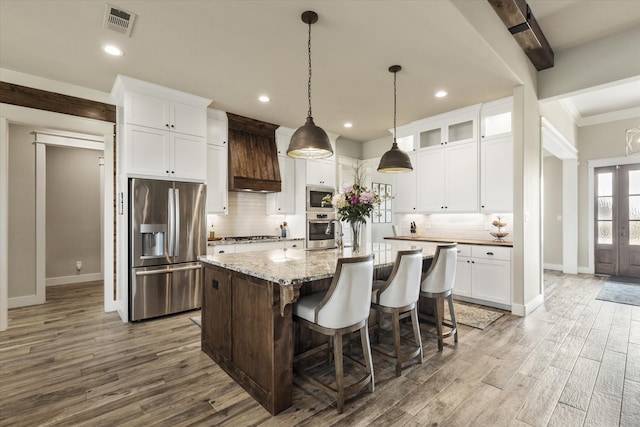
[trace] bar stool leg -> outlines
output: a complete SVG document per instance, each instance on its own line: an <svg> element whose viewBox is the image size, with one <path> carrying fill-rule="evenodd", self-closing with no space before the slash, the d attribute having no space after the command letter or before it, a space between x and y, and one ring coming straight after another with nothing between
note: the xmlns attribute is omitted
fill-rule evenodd
<svg viewBox="0 0 640 427"><path fill-rule="evenodd" d="M457 323L455 315L455 313L453 305L453 298L451 294L448 297L449 310L451 318L453 330L454 330L454 342L457 343L458 341L458 334Z"/></svg>
<svg viewBox="0 0 640 427"><path fill-rule="evenodd" d="M371 380L368 387L369 392L373 392L375 387L374 378L373 364L372 359L371 349L368 331L368 326L365 321L365 325L360 329L361 341L366 370L371 376Z"/></svg>
<svg viewBox="0 0 640 427"><path fill-rule="evenodd" d="M438 343L438 350L441 351L443 350L443 332L442 328L443 328L442 324L444 319L444 299L441 297L437 297L435 300L435 314L436 314L435 318L436 328Z"/></svg>
<svg viewBox="0 0 640 427"><path fill-rule="evenodd" d="M393 324L392 329L395 350L396 366L396 376L401 376L402 370L401 348L400 337L399 314L397 311L394 311L392 315L393 317Z"/></svg>
<svg viewBox="0 0 640 427"><path fill-rule="evenodd" d="M417 304L411 311L411 319L413 327L414 334L414 338L417 346L419 347L420 363L424 363L423 349L422 345L420 332L418 319L417 308Z"/></svg>
<svg viewBox="0 0 640 427"><path fill-rule="evenodd" d="M344 379L342 345L342 335L339 331L334 336L334 357L336 377L336 383L338 394L337 398L338 412L342 414L344 407L345 394L344 391Z"/></svg>

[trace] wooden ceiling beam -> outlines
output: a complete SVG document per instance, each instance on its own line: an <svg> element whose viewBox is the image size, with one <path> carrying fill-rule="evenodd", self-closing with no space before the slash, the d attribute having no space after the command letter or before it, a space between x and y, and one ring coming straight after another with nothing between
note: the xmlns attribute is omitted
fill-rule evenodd
<svg viewBox="0 0 640 427"><path fill-rule="evenodd" d="M549 68L554 67L554 53L536 20L529 6L525 0L487 0L491 5L496 13L516 40L529 59L538 71Z"/></svg>

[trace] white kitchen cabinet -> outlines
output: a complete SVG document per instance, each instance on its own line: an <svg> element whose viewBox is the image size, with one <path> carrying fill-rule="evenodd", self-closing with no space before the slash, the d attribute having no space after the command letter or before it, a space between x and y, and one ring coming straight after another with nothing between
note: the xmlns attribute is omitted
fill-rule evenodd
<svg viewBox="0 0 640 427"><path fill-rule="evenodd" d="M479 106L473 106L464 109L419 121L414 123L418 130L418 149L425 148L463 143L473 142L478 140L477 129Z"/></svg>
<svg viewBox="0 0 640 427"><path fill-rule="evenodd" d="M454 283L453 294L459 296L471 297L472 272L471 255L471 247L467 245L458 245L457 249L458 249L456 269L455 279Z"/></svg>
<svg viewBox="0 0 640 427"><path fill-rule="evenodd" d="M228 121L226 113L222 111L209 108L207 111L207 144L211 145L226 146L228 141Z"/></svg>
<svg viewBox="0 0 640 427"><path fill-rule="evenodd" d="M266 196L266 210L268 215L277 214L295 214L295 167L296 163L295 159L285 156L278 155L278 161L280 170L281 182L281 192L269 193Z"/></svg>
<svg viewBox="0 0 640 427"><path fill-rule="evenodd" d="M207 118L206 108L211 100L121 75L118 75L112 91L112 97L120 108L118 123L124 130L124 137L117 141L117 148L122 155L123 173L129 176L137 176L201 182L205 182L207 158L206 146Z"/></svg>
<svg viewBox="0 0 640 427"><path fill-rule="evenodd" d="M458 213L463 212L477 212L478 206L478 162L477 143L470 143L436 147L419 151L417 157L417 211L422 212Z"/></svg>
<svg viewBox="0 0 640 427"><path fill-rule="evenodd" d="M336 176L335 155L327 159L310 159L306 160L306 181L307 185L311 185L326 186L334 188L336 187Z"/></svg>
<svg viewBox="0 0 640 427"><path fill-rule="evenodd" d="M223 244L211 245L207 247L207 254L211 255L219 253L241 253L264 250L293 248L298 249L304 249L304 240L276 240L274 241L253 241L249 243L227 244Z"/></svg>
<svg viewBox="0 0 640 427"><path fill-rule="evenodd" d="M480 207L482 213L508 212L513 212L513 140L511 135L492 138L486 138L481 140L481 151L480 155L481 163L480 169L481 173L480 184L481 188L480 197Z"/></svg>
<svg viewBox="0 0 640 427"><path fill-rule="evenodd" d="M513 98L509 97L504 99L499 100L483 104L480 113L480 131L481 139L486 138L493 138L503 136L507 136L512 134L512 120Z"/></svg>
<svg viewBox="0 0 640 427"><path fill-rule="evenodd" d="M212 214L228 214L228 188L227 184L228 176L227 172L228 168L228 150L227 145L219 145L207 144L207 200L206 204L207 208L207 213Z"/></svg>
<svg viewBox="0 0 640 427"><path fill-rule="evenodd" d="M125 97L125 123L131 124L176 132L196 136L205 137L207 132L206 125L206 109L139 93L133 92L128 92Z"/></svg>
<svg viewBox="0 0 640 427"><path fill-rule="evenodd" d="M126 125L126 169L129 174L200 181L204 181L206 176L206 157L202 157L207 146L204 138L170 132L162 130L133 125Z"/></svg>
<svg viewBox="0 0 640 427"><path fill-rule="evenodd" d="M221 253L235 253L236 251L236 247L239 245L231 244L225 244L223 245L213 245L207 246L207 254L210 255Z"/></svg>
<svg viewBox="0 0 640 427"><path fill-rule="evenodd" d="M394 193L394 197L393 204L395 212L402 213L417 213L417 181L417 161L416 163L417 156L415 152L411 152L407 153L414 169L409 172L396 174L396 182L393 189Z"/></svg>
<svg viewBox="0 0 640 427"><path fill-rule="evenodd" d="M504 308L508 308L511 304L511 248L498 246L474 245L458 245L459 250L456 271L456 277L453 292L455 296L469 297L475 302L486 303Z"/></svg>

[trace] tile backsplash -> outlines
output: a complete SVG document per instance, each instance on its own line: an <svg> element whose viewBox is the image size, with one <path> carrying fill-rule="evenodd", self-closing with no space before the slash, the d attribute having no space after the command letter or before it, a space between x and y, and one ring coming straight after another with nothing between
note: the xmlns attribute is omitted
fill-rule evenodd
<svg viewBox="0 0 640 427"><path fill-rule="evenodd" d="M230 192L228 194L228 215L207 215L207 233L213 225L217 237L264 235L280 235L279 225L285 221L288 223L288 237L304 237L305 232L304 215L266 215L266 194L249 192Z"/></svg>
<svg viewBox="0 0 640 427"><path fill-rule="evenodd" d="M395 218L395 223L398 229L398 234L403 235L410 235L410 223L415 221L417 230L416 234L421 237L460 238L488 240L492 240L495 238L488 233L498 230L490 224L500 215L503 218L500 220L508 225L501 230L510 233L503 239L506 241L512 241L513 213L499 214L435 214L431 215L421 214L397 214Z"/></svg>

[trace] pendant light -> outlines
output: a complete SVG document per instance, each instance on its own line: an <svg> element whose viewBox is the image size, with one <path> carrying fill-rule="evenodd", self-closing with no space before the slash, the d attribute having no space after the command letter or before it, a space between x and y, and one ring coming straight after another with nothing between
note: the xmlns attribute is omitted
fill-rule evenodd
<svg viewBox="0 0 640 427"><path fill-rule="evenodd" d="M317 159L329 157L333 155L333 151L327 133L321 128L315 125L312 118L311 99L311 77L312 73L311 62L311 25L318 21L318 15L312 11L305 11L301 17L303 22L308 25L308 106L308 114L305 125L298 128L292 136L287 152L288 156L296 158Z"/></svg>
<svg viewBox="0 0 640 427"><path fill-rule="evenodd" d="M389 72L394 73L394 110L393 133L393 143L391 149L385 153L381 158L377 171L387 173L398 173L409 172L413 170L409 156L398 147L396 139L396 73L401 70L401 66L397 65L394 65L389 68Z"/></svg>

